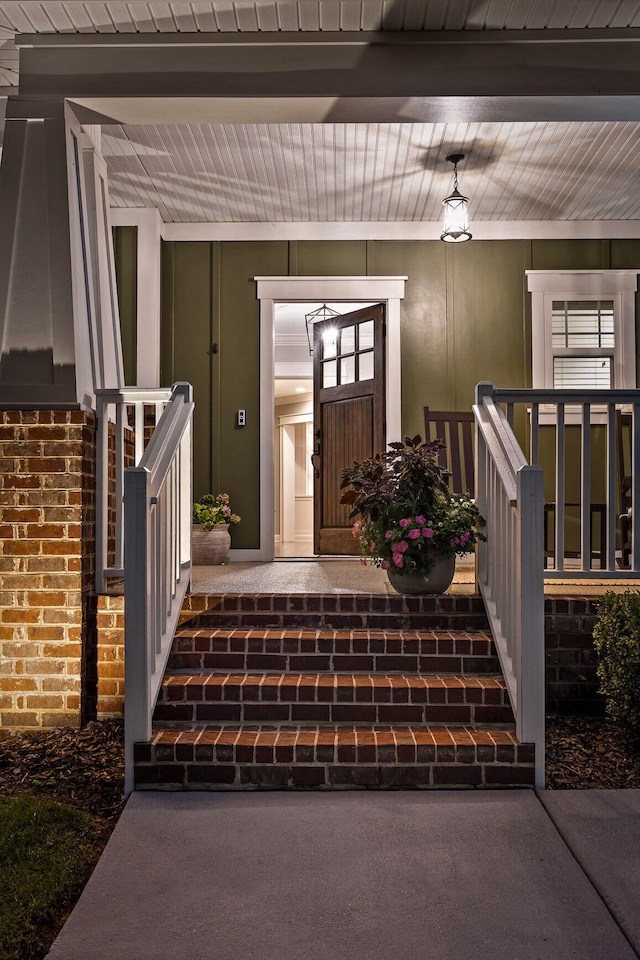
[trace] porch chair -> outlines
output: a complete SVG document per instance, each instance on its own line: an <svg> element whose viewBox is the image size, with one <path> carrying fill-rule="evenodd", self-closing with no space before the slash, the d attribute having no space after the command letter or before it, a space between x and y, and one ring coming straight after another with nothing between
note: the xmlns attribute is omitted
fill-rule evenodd
<svg viewBox="0 0 640 960"><path fill-rule="evenodd" d="M433 411L426 405L423 410L425 433L425 441L440 439L445 443L439 454L440 465L449 473L448 484L452 493L475 495L474 450L473 442L474 428L474 414L470 411Z"/></svg>

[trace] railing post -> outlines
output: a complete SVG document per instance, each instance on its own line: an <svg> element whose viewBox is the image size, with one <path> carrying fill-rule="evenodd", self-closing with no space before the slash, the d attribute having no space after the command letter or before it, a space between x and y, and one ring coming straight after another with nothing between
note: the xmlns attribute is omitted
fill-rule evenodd
<svg viewBox="0 0 640 960"><path fill-rule="evenodd" d="M517 472L517 480L519 511L518 547L520 588L519 632L520 636L520 660L516 722L516 733L521 742L535 743L535 784L538 789L544 788L545 780L545 656L543 506L543 470L536 466L524 466Z"/></svg>
<svg viewBox="0 0 640 960"><path fill-rule="evenodd" d="M108 431L108 405L102 397L96 396L97 437L96 452L96 520L95 526L96 552L95 577L95 590L97 594L104 594L106 590L106 582L105 571L107 567L108 557L108 447L109 440Z"/></svg>
<svg viewBox="0 0 640 960"><path fill-rule="evenodd" d="M137 467L126 470L124 481L125 494L124 511L125 537L125 571L124 575L125 601L125 794L129 794L133 788L133 749L135 742L148 740L151 735L151 718L149 680L150 674L149 624L150 616L150 585L147 581L148 505L147 483L149 474L145 468Z"/></svg>
<svg viewBox="0 0 640 960"><path fill-rule="evenodd" d="M482 516L487 519L486 511L488 494L487 487L487 453L485 440L478 426L478 422L476 417L475 430L474 464L476 483L476 503ZM478 541L476 557L476 590L480 581L486 580L487 576L488 553L486 543ZM481 382L476 385L475 402L477 407L482 407L485 396L493 397L495 388L492 382Z"/></svg>

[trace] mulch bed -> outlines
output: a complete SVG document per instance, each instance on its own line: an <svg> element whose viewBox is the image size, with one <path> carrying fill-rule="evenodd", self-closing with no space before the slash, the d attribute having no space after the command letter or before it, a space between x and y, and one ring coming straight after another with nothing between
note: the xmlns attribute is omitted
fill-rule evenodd
<svg viewBox="0 0 640 960"><path fill-rule="evenodd" d="M573 716L555 716L547 718L546 749L546 785L548 789L613 789L640 788L640 754L631 748L623 730L611 719Z"/></svg>
<svg viewBox="0 0 640 960"><path fill-rule="evenodd" d="M0 739L0 793L9 794L26 790L84 810L103 820L113 828L124 806L123 722L115 719L88 723L83 729L63 728L39 732L13 734Z"/></svg>

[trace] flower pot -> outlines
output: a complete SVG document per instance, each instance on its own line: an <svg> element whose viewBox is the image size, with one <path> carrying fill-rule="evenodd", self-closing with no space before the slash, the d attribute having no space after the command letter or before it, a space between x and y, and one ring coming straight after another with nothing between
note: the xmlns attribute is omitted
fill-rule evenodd
<svg viewBox="0 0 640 960"><path fill-rule="evenodd" d="M198 524L192 524L192 565L217 565L222 564L226 561L231 542L229 531L229 524L217 524L210 531L206 531Z"/></svg>
<svg viewBox="0 0 640 960"><path fill-rule="evenodd" d="M404 574L390 569L387 572L390 584L399 594L414 595L440 594L445 592L452 582L455 570L455 555L441 557L436 561L430 572L426 575L417 573L408 573Z"/></svg>

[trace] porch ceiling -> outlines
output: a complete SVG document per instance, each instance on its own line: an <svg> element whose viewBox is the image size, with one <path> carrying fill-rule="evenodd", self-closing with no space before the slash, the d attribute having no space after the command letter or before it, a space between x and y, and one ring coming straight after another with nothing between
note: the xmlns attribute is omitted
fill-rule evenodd
<svg viewBox="0 0 640 960"><path fill-rule="evenodd" d="M480 121L469 99L464 122L451 112L443 122L426 122L419 112L412 117L410 103L404 122L323 123L319 122L214 122L169 123L150 113L153 123L111 123L102 127L102 147L109 166L112 205L120 207L157 206L165 222L256 223L436 223L441 218L441 200L450 191L452 169L445 155L459 151L469 155L459 169L462 190L471 198L473 221L632 221L640 219L640 195L635 187L640 173L640 129L635 107L610 119L569 120L508 119L504 122ZM573 2L559 0L269 0L180 3L29 0L21 3L0 1L0 82L14 89L19 79L14 34L218 34L295 32L449 31L561 31L567 35L640 29L640 0Z"/></svg>
<svg viewBox="0 0 640 960"><path fill-rule="evenodd" d="M452 169L445 156L458 150L469 156L459 166L461 190L471 198L473 219L481 221L602 220L631 220L640 218L640 193L631 187L640 177L640 124L633 122L546 123L266 124L111 125L103 127L102 148L109 164L112 204L125 207L158 205L164 222L439 221L443 197L451 191Z"/></svg>

